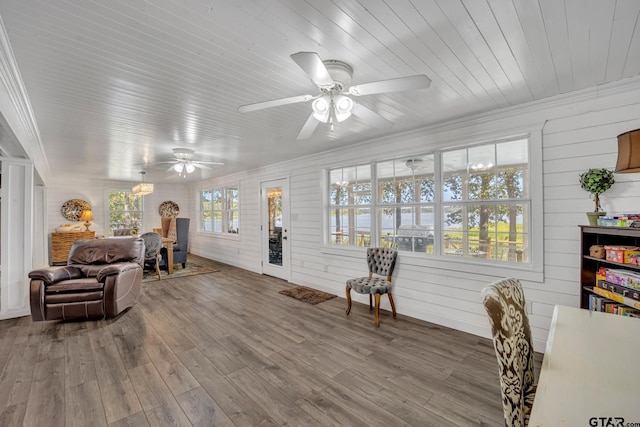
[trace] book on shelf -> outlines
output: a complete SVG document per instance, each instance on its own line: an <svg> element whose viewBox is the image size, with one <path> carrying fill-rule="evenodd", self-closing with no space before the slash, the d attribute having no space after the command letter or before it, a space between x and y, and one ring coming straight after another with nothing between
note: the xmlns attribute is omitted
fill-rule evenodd
<svg viewBox="0 0 640 427"><path fill-rule="evenodd" d="M637 301L630 298L613 292L607 289L596 286L593 287L593 292L598 295L602 296L610 300L624 304L637 309L640 309L640 301Z"/></svg>
<svg viewBox="0 0 640 427"><path fill-rule="evenodd" d="M632 289L619 284L615 284L605 280L596 280L596 286L610 291L617 294L630 298L637 301L640 301L640 290Z"/></svg>
<svg viewBox="0 0 640 427"><path fill-rule="evenodd" d="M631 317L640 318L640 310L610 300L610 299L591 294L588 300L588 309L594 311L605 312L613 314Z"/></svg>

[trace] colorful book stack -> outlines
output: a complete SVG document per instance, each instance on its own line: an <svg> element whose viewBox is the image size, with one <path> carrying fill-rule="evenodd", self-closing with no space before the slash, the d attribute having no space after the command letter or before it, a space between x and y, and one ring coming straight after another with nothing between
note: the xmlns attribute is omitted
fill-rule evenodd
<svg viewBox="0 0 640 427"><path fill-rule="evenodd" d="M634 280L629 280L613 270L605 269L601 269L596 276L596 284L593 288L594 295L590 295L589 300L589 309L592 310L633 317L640 317L640 290Z"/></svg>

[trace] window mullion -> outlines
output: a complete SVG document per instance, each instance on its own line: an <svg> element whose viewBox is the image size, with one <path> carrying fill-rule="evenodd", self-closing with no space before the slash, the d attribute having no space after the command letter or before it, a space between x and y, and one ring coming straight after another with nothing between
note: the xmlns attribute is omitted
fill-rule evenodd
<svg viewBox="0 0 640 427"><path fill-rule="evenodd" d="M377 177L376 164L374 161L371 165L371 170L370 174L371 178L370 219L370 246L378 246L382 244L381 237L377 225L378 199L379 195L378 192ZM376 244L372 243L376 241Z"/></svg>
<svg viewBox="0 0 640 427"><path fill-rule="evenodd" d="M437 151L434 155L434 208L433 212L434 220L434 254L439 255L443 255L443 242L444 236L442 224L443 224L443 199L442 195L443 191L442 160L442 153Z"/></svg>

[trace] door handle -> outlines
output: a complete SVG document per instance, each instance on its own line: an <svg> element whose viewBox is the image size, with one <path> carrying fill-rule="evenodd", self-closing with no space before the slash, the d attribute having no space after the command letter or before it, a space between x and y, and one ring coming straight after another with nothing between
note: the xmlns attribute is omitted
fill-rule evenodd
<svg viewBox="0 0 640 427"><path fill-rule="evenodd" d="M283 240L287 240L287 236L283 236L282 238Z"/></svg>

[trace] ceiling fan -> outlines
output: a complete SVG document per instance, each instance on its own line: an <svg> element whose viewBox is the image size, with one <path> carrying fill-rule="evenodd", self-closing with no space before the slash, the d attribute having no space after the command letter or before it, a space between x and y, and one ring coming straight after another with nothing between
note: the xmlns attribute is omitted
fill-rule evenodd
<svg viewBox="0 0 640 427"><path fill-rule="evenodd" d="M156 162L147 165L160 164L172 164L167 170L167 172L173 170L178 173L179 176L186 177L186 175L194 172L196 168L203 169L212 169L207 165L224 165L224 163L218 162L192 160L195 153L194 150L186 148L174 148L173 150L174 160L170 161Z"/></svg>
<svg viewBox="0 0 640 427"><path fill-rule="evenodd" d="M432 81L424 74L372 82L350 86L353 73L353 69L348 63L338 60L322 60L316 52L299 52L290 55L294 62L310 77L312 82L318 87L320 93L316 95L307 94L244 105L237 108L241 112L249 112L279 106L312 101L312 113L309 117L297 136L298 140L306 139L312 135L319 123L330 123L332 131L335 122L342 122L353 114L365 121L379 128L386 128L390 126L391 122L370 109L354 101L347 95L356 96L370 95L391 92L422 89L428 88Z"/></svg>

